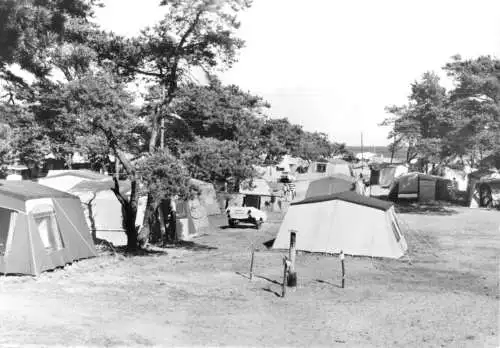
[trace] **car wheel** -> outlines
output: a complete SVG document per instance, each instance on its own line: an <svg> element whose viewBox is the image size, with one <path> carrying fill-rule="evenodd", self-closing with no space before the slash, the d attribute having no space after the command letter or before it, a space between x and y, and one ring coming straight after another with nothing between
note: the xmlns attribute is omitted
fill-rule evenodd
<svg viewBox="0 0 500 348"><path fill-rule="evenodd" d="M228 222L229 226L232 227L236 226L237 222L236 224L236 220L232 219L229 219Z"/></svg>

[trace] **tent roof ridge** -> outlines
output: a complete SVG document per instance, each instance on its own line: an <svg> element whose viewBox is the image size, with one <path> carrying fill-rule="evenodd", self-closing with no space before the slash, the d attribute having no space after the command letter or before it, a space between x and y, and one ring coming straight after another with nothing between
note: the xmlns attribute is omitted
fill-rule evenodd
<svg viewBox="0 0 500 348"><path fill-rule="evenodd" d="M309 204L323 202L327 201L340 200L355 204L362 205L385 211L392 207L393 203L370 197L363 196L351 191L347 191L345 192L337 193L319 196L307 198L301 201L291 203L291 205Z"/></svg>

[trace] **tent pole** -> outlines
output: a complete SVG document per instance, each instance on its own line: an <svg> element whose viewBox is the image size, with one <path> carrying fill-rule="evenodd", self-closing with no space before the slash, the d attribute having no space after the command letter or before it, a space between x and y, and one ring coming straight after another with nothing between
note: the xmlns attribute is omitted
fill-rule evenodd
<svg viewBox="0 0 500 348"><path fill-rule="evenodd" d="M32 232L31 230L29 218L30 218L30 214L26 214L28 227L28 235L30 246L32 257L32 264L34 268L34 273L36 277L38 274L38 270L35 257L35 252L32 239Z"/></svg>
<svg viewBox="0 0 500 348"><path fill-rule="evenodd" d="M54 204L57 205L60 210L66 218L79 237L80 237L89 249L94 255L95 256L97 256L97 252L96 252L94 247L93 249L81 234L77 227L75 226L64 210L61 206L57 201L56 199L53 199Z"/></svg>

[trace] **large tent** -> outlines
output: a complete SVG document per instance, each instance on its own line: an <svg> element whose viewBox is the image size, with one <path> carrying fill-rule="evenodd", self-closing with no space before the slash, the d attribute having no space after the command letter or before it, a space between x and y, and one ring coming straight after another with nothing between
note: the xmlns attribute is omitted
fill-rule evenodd
<svg viewBox="0 0 500 348"><path fill-rule="evenodd" d="M399 225L397 216L391 203L368 197L362 196L353 192L344 192L335 194L306 199L300 202L292 203L285 216L273 245L274 249L289 249L290 237L290 230L297 230L296 245L298 250L327 253L338 253L342 251L347 254L364 256L398 258L404 255L407 249L407 245Z"/></svg>
<svg viewBox="0 0 500 348"><path fill-rule="evenodd" d="M401 176L394 181L389 192L389 199L394 201L400 199L417 199L420 201L430 201L439 200L450 201L452 198L451 190L453 185L451 180L436 176L413 172Z"/></svg>
<svg viewBox="0 0 500 348"><path fill-rule="evenodd" d="M116 246L122 246L127 244L127 239L122 222L122 207L111 188L115 186L111 176L101 174L87 170L53 170L48 173L47 177L38 179L38 182L43 185L78 196L83 206L87 224L95 238L105 240L112 243ZM142 226L147 197L141 196L138 201L138 210L136 220L136 226ZM120 179L119 184L121 193L127 197L130 193L131 185L129 181Z"/></svg>
<svg viewBox="0 0 500 348"><path fill-rule="evenodd" d="M78 197L28 181L2 181L0 183L0 273L37 275L44 271L54 269L76 260L93 257L97 255Z"/></svg>
<svg viewBox="0 0 500 348"><path fill-rule="evenodd" d="M96 238L105 240L112 243L116 246L122 246L127 244L127 238L123 226L122 207L111 188L114 187L114 183L108 176L108 180L101 180L97 181L91 180L85 180L80 182L67 191L79 197L83 206L88 225L90 229ZM142 226L147 198L141 195L138 200L138 207L136 219L136 226ZM119 182L121 195L129 196L131 188L130 181L123 180Z"/></svg>

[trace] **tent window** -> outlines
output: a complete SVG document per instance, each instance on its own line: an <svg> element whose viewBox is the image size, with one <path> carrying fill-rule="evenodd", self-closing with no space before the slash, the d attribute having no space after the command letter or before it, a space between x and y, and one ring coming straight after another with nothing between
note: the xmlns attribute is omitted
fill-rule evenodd
<svg viewBox="0 0 500 348"><path fill-rule="evenodd" d="M0 255L4 255L9 250L12 239L13 229L14 231L15 219L17 214L13 211L6 209L0 209Z"/></svg>
<svg viewBox="0 0 500 348"><path fill-rule="evenodd" d="M39 233L45 248L49 252L60 250L64 248L62 237L56 220L55 212L52 210L49 211L41 212L34 214L34 219Z"/></svg>
<svg viewBox="0 0 500 348"><path fill-rule="evenodd" d="M319 173L325 173L326 171L327 164L325 163L318 163L316 167L317 170L315 170Z"/></svg>

